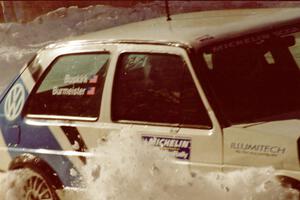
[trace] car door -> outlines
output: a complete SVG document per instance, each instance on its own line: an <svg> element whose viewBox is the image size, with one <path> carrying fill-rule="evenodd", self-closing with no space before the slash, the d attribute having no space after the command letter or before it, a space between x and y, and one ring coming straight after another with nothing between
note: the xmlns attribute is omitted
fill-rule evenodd
<svg viewBox="0 0 300 200"><path fill-rule="evenodd" d="M111 119L113 124L129 124L133 126L129 129L141 135L142 139L154 145L170 151L175 152L178 161L184 162L188 161L192 166L196 168L200 167L208 170L219 168L222 161L222 138L221 131L201 88L200 84L194 73L186 51L182 48L170 46L148 45L130 45L122 45L118 48L119 56L112 84L113 92L111 96L111 114L107 120Z"/></svg>
<svg viewBox="0 0 300 200"><path fill-rule="evenodd" d="M102 129L101 116L102 97L108 69L113 60L113 56L115 48L113 45L85 44L77 46L65 46L45 51L39 54L39 61L37 66L30 66L22 75L21 79L28 90L29 95L24 106L22 121L19 122L21 131L20 141L18 145L12 152L16 156L29 153L38 157L45 161L50 167L54 169L65 186L73 186L79 183L79 170L86 162L87 150L96 147L98 140L105 136L106 132ZM77 171L76 175L70 176L71 171ZM120 129L116 126L111 129ZM35 75L38 73L42 75Z"/></svg>

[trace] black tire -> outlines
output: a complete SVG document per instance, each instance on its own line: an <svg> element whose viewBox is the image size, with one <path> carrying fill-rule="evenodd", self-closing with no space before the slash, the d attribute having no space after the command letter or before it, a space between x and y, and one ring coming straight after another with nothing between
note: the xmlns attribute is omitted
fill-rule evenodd
<svg viewBox="0 0 300 200"><path fill-rule="evenodd" d="M28 173L25 180L22 192L22 198L25 200L59 200L59 199L55 191L53 186L41 175L34 171L29 169L26 169L26 173Z"/></svg>

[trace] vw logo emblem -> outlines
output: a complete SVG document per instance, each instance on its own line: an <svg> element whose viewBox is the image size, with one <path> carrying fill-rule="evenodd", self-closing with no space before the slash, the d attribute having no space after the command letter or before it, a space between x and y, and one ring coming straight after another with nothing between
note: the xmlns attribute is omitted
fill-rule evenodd
<svg viewBox="0 0 300 200"><path fill-rule="evenodd" d="M5 117L8 119L6 120L12 121L16 119L20 114L24 104L25 100L25 91L23 86L19 83L14 86L11 89L7 95L6 99L5 100L4 109Z"/></svg>

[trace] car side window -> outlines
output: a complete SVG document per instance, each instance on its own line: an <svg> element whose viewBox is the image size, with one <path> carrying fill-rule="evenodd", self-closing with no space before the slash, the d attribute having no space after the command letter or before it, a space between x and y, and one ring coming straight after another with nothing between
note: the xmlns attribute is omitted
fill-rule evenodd
<svg viewBox="0 0 300 200"><path fill-rule="evenodd" d="M83 118L83 120L96 120L99 115L103 87L106 74L109 57L109 53L86 53L84 54L73 54L60 56L52 63L34 89L25 108L25 113L28 117L63 118L69 119L78 118Z"/></svg>
<svg viewBox="0 0 300 200"><path fill-rule="evenodd" d="M295 33L280 37L271 37L261 41L244 44L238 39L236 43L231 41L218 44L205 54L206 61L209 66L210 84L218 104L221 109L224 116L230 124L240 124L253 123L272 120L293 119L300 109L299 101L300 99L300 56L300 33ZM237 46L227 45L231 42Z"/></svg>
<svg viewBox="0 0 300 200"><path fill-rule="evenodd" d="M211 123L191 76L184 61L180 56L168 54L152 53L125 53L120 56L118 63L114 81L112 105L112 117L113 121L124 120L149 122L160 123L167 123L185 125L197 125L209 128L211 127Z"/></svg>

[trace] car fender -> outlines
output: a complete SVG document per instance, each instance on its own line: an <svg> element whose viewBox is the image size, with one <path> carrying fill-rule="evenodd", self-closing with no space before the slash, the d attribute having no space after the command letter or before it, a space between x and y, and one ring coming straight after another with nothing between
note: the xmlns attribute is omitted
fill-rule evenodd
<svg viewBox="0 0 300 200"><path fill-rule="evenodd" d="M13 170L25 168L31 169L41 175L46 180L53 185L55 189L61 189L64 187L60 179L57 175L57 174L45 161L38 157L34 155L27 153L18 156L10 163L9 170Z"/></svg>

